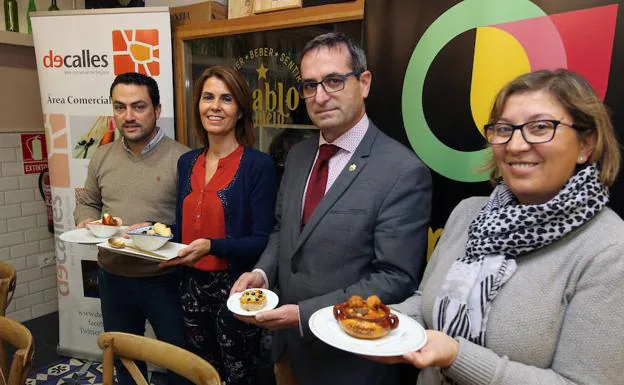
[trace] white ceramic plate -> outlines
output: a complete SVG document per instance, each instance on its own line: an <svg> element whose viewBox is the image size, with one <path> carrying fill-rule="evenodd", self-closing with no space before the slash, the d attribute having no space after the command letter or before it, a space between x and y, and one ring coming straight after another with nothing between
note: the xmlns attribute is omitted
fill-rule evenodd
<svg viewBox="0 0 624 385"><path fill-rule="evenodd" d="M167 242L165 245L158 249L153 251L146 251L142 252L137 250L128 248L119 249L111 247L107 241L97 244L98 248L101 248L113 251L117 253L128 255L128 256L141 258L159 262L171 260L177 256L178 251L189 245L172 242ZM131 239L123 238L125 245L134 245Z"/></svg>
<svg viewBox="0 0 624 385"><path fill-rule="evenodd" d="M99 243L108 238L101 238L97 237L90 232L87 228L79 228L62 233L59 237L62 241L74 243L89 244L95 244ZM120 226L120 230L124 230L129 226Z"/></svg>
<svg viewBox="0 0 624 385"><path fill-rule="evenodd" d="M257 290L262 290L267 297L266 306L260 310L254 311L249 311L245 310L240 307L240 298L242 293L236 293L229 297L227 301L227 306L229 310L238 315L245 316L253 316L260 312L269 310L273 309L278 305L279 301L277 294L267 289L254 289Z"/></svg>
<svg viewBox="0 0 624 385"><path fill-rule="evenodd" d="M349 335L342 330L333 315L333 306L329 306L315 312L309 319L309 326L314 335L327 344L336 348L353 353L372 356L398 356L411 351L416 351L423 347L426 343L427 337L424 329L418 322L407 316L393 310L392 311L399 319L399 324L397 328L389 332L386 336L376 340L370 340L358 339Z"/></svg>

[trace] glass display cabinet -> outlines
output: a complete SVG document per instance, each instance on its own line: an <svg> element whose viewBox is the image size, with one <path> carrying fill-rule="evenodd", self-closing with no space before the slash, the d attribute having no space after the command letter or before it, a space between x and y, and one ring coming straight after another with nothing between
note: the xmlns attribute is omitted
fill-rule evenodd
<svg viewBox="0 0 624 385"><path fill-rule="evenodd" d="M272 155L278 167L282 166L286 153L293 144L311 134L315 128L307 116L304 100L298 94L296 84L301 79L297 63L302 49L310 39L322 33L333 31L346 32L358 42L362 41L362 22L364 7L364 0L261 14L242 18L191 23L173 28L176 111L176 139L192 148L200 145L194 134L194 112L197 107L192 99L195 81L206 67L218 64L229 64L240 70L249 82L253 95L254 120L256 129L256 147Z"/></svg>

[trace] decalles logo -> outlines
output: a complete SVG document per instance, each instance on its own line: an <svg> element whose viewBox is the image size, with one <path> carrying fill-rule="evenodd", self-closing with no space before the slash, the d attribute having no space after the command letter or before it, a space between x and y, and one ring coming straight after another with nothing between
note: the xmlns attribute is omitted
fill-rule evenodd
<svg viewBox="0 0 624 385"><path fill-rule="evenodd" d="M68 54L64 55L53 52L53 50L49 50L49 53L43 57L43 65L47 68L75 68L80 69L87 68L96 68L107 67L109 64L109 59L107 54L92 54L89 49L84 49L78 54Z"/></svg>
<svg viewBox="0 0 624 385"><path fill-rule="evenodd" d="M462 130L481 130L487 121L490 108L496 94L502 86L520 74L539 69L567 68L580 74L588 79L600 97L604 99L608 82L618 8L617 4L548 15L535 4L527 0L504 1L498 0L466 0L445 11L423 34L412 54L405 75L402 98L402 109L405 129L411 145L415 151L429 167L447 178L464 182L475 182L488 180L487 173L479 170L487 161L490 155L487 149L464 151L448 146L433 133L423 102L427 95L426 86L427 76L437 55L455 38L469 31L475 30L473 62L464 65L472 65L469 96L470 117L475 126L469 127L461 126L453 129L453 135L462 135ZM445 108L452 109L462 108L449 103ZM448 93L460 92L455 89L446 89ZM463 84L452 84L459 89Z"/></svg>
<svg viewBox="0 0 624 385"><path fill-rule="evenodd" d="M141 30L112 30L112 59L115 75L128 72L137 72L151 76L158 76L160 72L159 57L159 34L157 29L145 29ZM110 71L111 53L95 53L90 49L83 49L75 53L60 53L50 50L43 58L43 67L50 68L73 70L65 73L108 75Z"/></svg>
<svg viewBox="0 0 624 385"><path fill-rule="evenodd" d="M160 75L159 55L159 34L157 29L142 29L140 30L116 30L112 32L114 74L116 75L128 72L136 72L150 76L156 76Z"/></svg>

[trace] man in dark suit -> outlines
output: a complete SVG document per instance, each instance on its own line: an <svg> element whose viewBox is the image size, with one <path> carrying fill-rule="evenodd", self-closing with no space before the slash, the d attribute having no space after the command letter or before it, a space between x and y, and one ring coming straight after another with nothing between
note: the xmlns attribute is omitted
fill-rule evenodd
<svg viewBox="0 0 624 385"><path fill-rule="evenodd" d="M321 133L294 146L288 156L276 206L276 226L267 246L254 270L239 277L232 289L233 294L250 287L279 288L282 306L245 319L275 332L273 350L277 385L303 384L385 384L393 380L393 367L372 362L324 344L311 333L308 320L315 311L346 300L352 295L378 295L384 303L396 303L409 296L417 286L419 274L424 265L431 196L431 177L429 171L414 153L380 131L364 113L373 74L367 70L364 51L345 34L331 33L313 38L302 51L300 94L305 99L308 114Z"/></svg>

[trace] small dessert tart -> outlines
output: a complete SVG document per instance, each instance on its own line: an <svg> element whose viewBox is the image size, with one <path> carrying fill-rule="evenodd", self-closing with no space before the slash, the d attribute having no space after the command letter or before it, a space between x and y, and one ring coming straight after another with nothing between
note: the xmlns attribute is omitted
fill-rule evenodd
<svg viewBox="0 0 624 385"><path fill-rule="evenodd" d="M240 307L247 311L255 311L260 310L265 307L267 298L263 291L259 289L250 289L245 291L241 294L240 301Z"/></svg>

